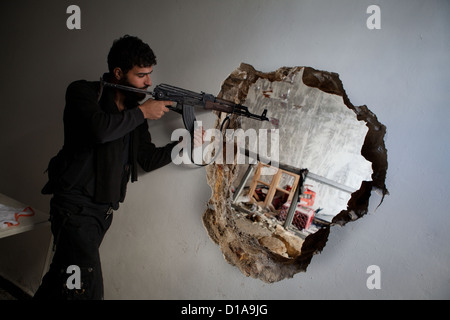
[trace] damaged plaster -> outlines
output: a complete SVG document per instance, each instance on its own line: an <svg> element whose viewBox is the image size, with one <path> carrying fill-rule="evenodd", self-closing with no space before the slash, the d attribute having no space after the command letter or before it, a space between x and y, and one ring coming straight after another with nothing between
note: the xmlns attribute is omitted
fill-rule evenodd
<svg viewBox="0 0 450 320"><path fill-rule="evenodd" d="M281 209L271 206L263 208L260 202L249 202L244 210L237 210L234 193L249 165L238 164L213 164L207 167L207 178L212 190L212 196L203 217L203 223L211 239L219 246L227 262L238 267L242 273L269 283L292 277L299 272L306 271L313 255L321 252L325 245L332 225L336 224L343 225L362 216L367 213L369 200L372 190L380 190L383 196L388 193L385 184L387 168L387 153L384 143L385 127L366 106L354 107L348 99L338 74L318 70L308 67L281 68L273 72L263 73L246 64L241 64L223 83L219 98L246 105L251 112L259 113L268 108L268 115L279 119L279 162L289 168L308 169L312 174L343 185L353 192L344 192L319 181L308 178L303 183L315 191L316 201L308 210L315 211L314 222L306 231L294 226L286 228L280 218ZM271 123L242 118L232 118L229 128L271 128ZM247 194L247 201L252 197ZM219 118L217 126L222 122Z"/></svg>

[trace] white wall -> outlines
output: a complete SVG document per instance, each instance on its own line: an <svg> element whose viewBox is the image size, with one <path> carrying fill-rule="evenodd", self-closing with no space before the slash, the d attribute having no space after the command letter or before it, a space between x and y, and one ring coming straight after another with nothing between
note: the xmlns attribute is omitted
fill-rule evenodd
<svg viewBox="0 0 450 320"><path fill-rule="evenodd" d="M2 75L0 111L0 192L47 211L49 198L39 194L45 179L43 172L50 157L56 153L62 142L62 116L65 88L71 81L82 78L96 81L106 69L106 56L113 39L127 33L139 36L152 46L159 58L153 79L155 84L166 82L193 90L219 93L221 82L243 61L262 71L272 71L282 66L307 66L338 73L353 105L366 104L388 128L386 141L389 165L387 183L390 194L377 211L344 227L333 227L327 245L322 253L314 257L307 271L290 279L271 285L246 277L225 262L219 249L207 236L201 222L201 217L210 194L203 169L192 169L170 165L156 172L141 175L138 183L130 185L126 202L115 215L113 224L101 248L107 299L342 299L417 299L450 298L450 253L448 249L450 217L448 192L450 188L449 159L450 115L448 85L450 78L450 3L446 1L393 1L371 0L309 1L293 0L83 1L53 1L0 2L0 27L3 43L0 55ZM164 120L150 123L151 131L158 143L169 141L172 130L182 124L177 115L168 115ZM370 30L366 27L367 7L375 3L381 7L381 30ZM68 30L66 9L72 3L81 7L81 30ZM370 264L381 267L382 289L367 290L367 268ZM16 243L18 252L34 239L24 237ZM15 263L1 260L0 270L9 270L1 265Z"/></svg>

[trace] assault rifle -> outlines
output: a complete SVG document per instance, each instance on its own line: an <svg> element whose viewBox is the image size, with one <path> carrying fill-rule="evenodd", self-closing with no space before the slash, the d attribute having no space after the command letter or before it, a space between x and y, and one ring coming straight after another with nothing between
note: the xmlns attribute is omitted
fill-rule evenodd
<svg viewBox="0 0 450 320"><path fill-rule="evenodd" d="M177 103L175 107L171 106L167 106L169 109L182 115L185 128L192 134L194 130L195 115L194 108L199 107L209 110L213 110L227 113L228 115L221 124L221 130L225 123L230 120L232 114L262 121L270 121L274 126L278 125L278 119L269 119L267 116L267 109L265 109L261 115L254 114L249 111L248 107L215 97L214 95L203 92L199 93L166 84L161 84L156 86L153 92L148 91L132 87L106 82L101 78L101 85L119 89L143 94L150 95L156 100L165 100L172 101Z"/></svg>

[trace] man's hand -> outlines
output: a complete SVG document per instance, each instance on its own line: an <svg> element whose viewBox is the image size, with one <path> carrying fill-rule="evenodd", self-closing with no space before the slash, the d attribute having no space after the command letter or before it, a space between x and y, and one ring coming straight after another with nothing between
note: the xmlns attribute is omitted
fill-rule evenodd
<svg viewBox="0 0 450 320"><path fill-rule="evenodd" d="M146 101L141 105L139 107L143 113L145 119L156 120L161 118L165 113L170 111L166 106L170 105L174 105L172 101L166 101L149 99Z"/></svg>

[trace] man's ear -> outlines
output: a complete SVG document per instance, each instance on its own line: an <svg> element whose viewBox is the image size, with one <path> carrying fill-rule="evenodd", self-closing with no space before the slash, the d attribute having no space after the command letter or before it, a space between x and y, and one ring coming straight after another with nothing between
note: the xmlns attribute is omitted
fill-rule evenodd
<svg viewBox="0 0 450 320"><path fill-rule="evenodd" d="M121 80L122 79L124 75L121 69L122 68L116 67L113 71L114 78L117 80Z"/></svg>

